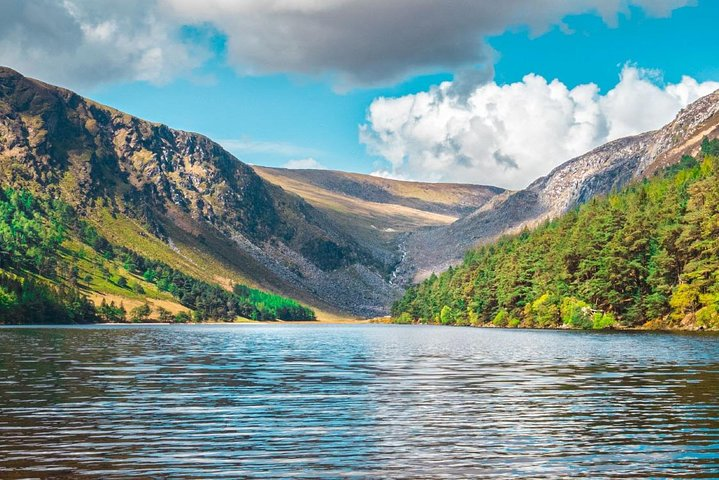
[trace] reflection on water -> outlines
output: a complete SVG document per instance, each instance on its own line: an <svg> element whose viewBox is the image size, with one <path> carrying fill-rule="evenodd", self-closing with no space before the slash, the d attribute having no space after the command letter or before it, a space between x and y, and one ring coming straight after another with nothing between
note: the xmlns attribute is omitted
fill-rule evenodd
<svg viewBox="0 0 719 480"><path fill-rule="evenodd" d="M0 478L54 475L58 478L196 477L320 477L355 476L359 478L558 477L714 477L719 475L719 336L491 330L377 325L250 325L228 326L29 328L0 328Z"/></svg>

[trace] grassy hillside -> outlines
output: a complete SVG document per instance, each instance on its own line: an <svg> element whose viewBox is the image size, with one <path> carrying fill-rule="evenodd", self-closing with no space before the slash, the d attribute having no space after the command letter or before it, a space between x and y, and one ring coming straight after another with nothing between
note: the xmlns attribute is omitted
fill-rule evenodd
<svg viewBox="0 0 719 480"><path fill-rule="evenodd" d="M719 141L705 141L697 158L685 156L680 164L664 170L654 177L603 198L597 198L557 219L537 228L469 252L461 265L411 288L392 308L395 321L530 327L604 328L610 327L719 328Z"/></svg>
<svg viewBox="0 0 719 480"><path fill-rule="evenodd" d="M72 207L60 201L36 196L26 190L0 189L0 323L83 323L99 321L141 321L156 319L165 321L214 320L234 321L239 318L259 320L314 320L314 312L292 300L237 284L230 290L187 274L161 261L151 259L125 247L112 243L88 222L80 219ZM148 253L158 251L146 246Z"/></svg>
<svg viewBox="0 0 719 480"><path fill-rule="evenodd" d="M485 204L493 197L503 192L501 188L489 186L464 184L414 182L389 179L370 175L329 170L272 168L267 167L253 167L260 175L300 195L319 190L341 196L373 203L402 206L418 212L431 213L456 218L470 213Z"/></svg>

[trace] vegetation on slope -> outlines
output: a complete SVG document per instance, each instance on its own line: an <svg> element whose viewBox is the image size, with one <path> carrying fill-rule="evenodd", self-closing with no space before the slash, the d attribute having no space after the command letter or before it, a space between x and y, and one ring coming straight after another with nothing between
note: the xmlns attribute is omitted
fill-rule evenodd
<svg viewBox="0 0 719 480"><path fill-rule="evenodd" d="M126 248L112 245L85 221L81 220L71 207L59 201L39 198L25 190L0 189L0 323L81 323L99 321L124 321L129 318L124 306L103 302L97 307L86 298L88 293L101 292L129 298L173 298L192 311L194 320L234 320L239 317L261 320L283 319L288 320L307 320L315 318L313 311L292 300L237 284L232 292L192 277L161 262L148 259ZM146 303L130 311L129 319L140 321L150 318L153 309ZM181 312L174 316L159 307L156 312L161 320L190 320L188 313Z"/></svg>
<svg viewBox="0 0 719 480"><path fill-rule="evenodd" d="M393 318L399 322L428 322L518 327L541 327L597 328L649 326L671 328L719 328L719 142L704 139L698 159L685 156L680 164L666 170L660 175L603 198L598 198L531 232L527 231L469 252L461 265L409 289L403 298L392 307Z"/></svg>

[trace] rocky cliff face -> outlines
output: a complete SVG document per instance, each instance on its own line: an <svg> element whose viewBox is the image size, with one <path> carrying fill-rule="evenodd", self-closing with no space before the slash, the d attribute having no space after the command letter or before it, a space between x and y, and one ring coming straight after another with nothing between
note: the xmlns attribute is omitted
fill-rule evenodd
<svg viewBox="0 0 719 480"><path fill-rule="evenodd" d="M407 253L398 269L399 277L406 282L423 279L433 272L438 272L461 261L465 251L479 244L491 241L502 235L515 233L557 216L595 196L607 194L631 181L652 175L660 169L679 161L684 154L697 154L703 137L716 138L719 134L719 91L698 100L681 111L675 120L660 130L613 141L559 166L548 175L537 180L524 190L499 196L488 204L448 226L424 229L407 235L403 241L403 248Z"/></svg>
<svg viewBox="0 0 719 480"><path fill-rule="evenodd" d="M62 199L89 215L100 207L144 222L149 233L170 242L165 233L167 227L181 228L201 240L208 235L231 240L231 250L253 260L253 268L260 268L271 289L296 296L311 303L358 315L380 315L398 292L386 280L390 267L342 232L322 213L301 199L263 180L252 170L206 137L147 122L85 99L69 91L26 78L10 69L0 69L0 184L41 191Z"/></svg>

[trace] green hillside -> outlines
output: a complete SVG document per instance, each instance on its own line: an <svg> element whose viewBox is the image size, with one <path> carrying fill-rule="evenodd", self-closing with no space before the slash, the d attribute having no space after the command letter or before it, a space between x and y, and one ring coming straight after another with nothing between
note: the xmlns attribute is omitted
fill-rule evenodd
<svg viewBox="0 0 719 480"><path fill-rule="evenodd" d="M680 163L647 180L604 198L598 198L532 231L527 231L469 252L461 265L411 288L393 307L393 319L398 322L420 322L548 328L557 327L580 328L638 327L719 329L719 141L704 139L698 158L685 156Z"/></svg>
<svg viewBox="0 0 719 480"><path fill-rule="evenodd" d="M211 320L234 321L239 317L257 320L314 320L314 312L292 300L237 284L231 291L188 275L159 261L151 260L124 247L112 244L87 222L80 219L72 207L60 201L37 197L27 191L7 188L0 191L0 323L86 323L100 321L145 321L151 318L166 321ZM129 310L124 303L140 304ZM105 298L119 298L118 302L107 302ZM97 302L90 301L91 297L102 298Z"/></svg>

